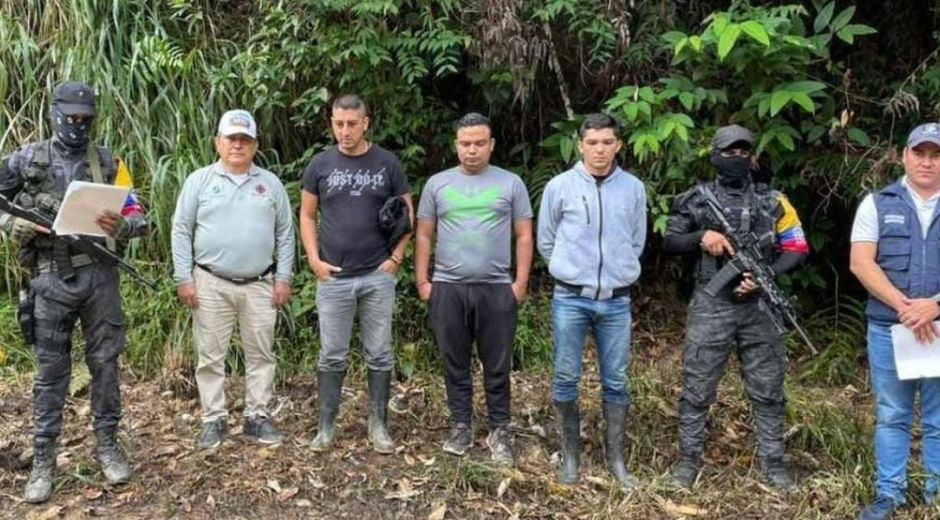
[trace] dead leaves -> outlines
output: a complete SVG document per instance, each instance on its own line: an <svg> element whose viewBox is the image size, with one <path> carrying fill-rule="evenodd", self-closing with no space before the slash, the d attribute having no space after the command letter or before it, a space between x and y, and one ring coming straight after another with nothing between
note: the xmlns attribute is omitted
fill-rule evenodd
<svg viewBox="0 0 940 520"><path fill-rule="evenodd" d="M446 504L442 504L436 508L428 515L427 520L443 520L447 512L447 508Z"/></svg>
<svg viewBox="0 0 940 520"><path fill-rule="evenodd" d="M393 492L388 493L385 495L385 499L404 500L409 500L421 494L421 491L415 489L412 483L406 476L397 481L398 490Z"/></svg>
<svg viewBox="0 0 940 520"><path fill-rule="evenodd" d="M58 517L62 513L65 508L62 506L55 505L48 508L41 513L35 516L29 517L33 520L50 520Z"/></svg>
<svg viewBox="0 0 940 520"><path fill-rule="evenodd" d="M238 420L233 417L231 438L211 456L192 449L200 426L198 399L159 392L151 382L128 386L125 403L128 418L122 425L124 442L138 475L130 486L115 488L95 485L101 478L94 460L94 441L87 421L70 415L59 451L60 474L88 476L91 482L65 476L58 485L54 503L36 508L15 502L10 517L51 519L96 516L119 518L131 516L213 518L231 515L234 507L250 507L259 517L372 518L381 510L389 517L443 520L470 518L588 518L592 517L699 519L724 517L748 503L749 511L740 518L797 518L786 514L797 511L843 511L847 487L827 487L799 499L809 506L794 506L763 492L745 474L752 437L746 411L734 401L723 408L714 430L716 452L709 457L735 457L731 462L720 460L713 465L732 477L728 481L704 479L702 495L663 494L645 459L633 461L646 486L630 496L613 489L600 450L600 430L593 426L600 415L599 400L585 403L585 432L580 485L559 486L551 453L556 448L549 383L521 373L514 375L523 412L517 415L516 468L500 468L488 462L486 449L477 444L464 460L441 454L439 444L446 431L446 404L439 378L429 383L415 379L398 387L400 412L391 421L392 434L403 449L395 456L375 456L366 441L367 393L345 393L337 449L329 454L312 454L306 447L317 403L302 404L314 385L294 382L288 385L293 405L286 401L279 424L289 439L276 450L262 449L238 439ZM29 395L24 389L16 415L0 416L0 432L10 432L7 443L0 441L0 453L16 454L27 449ZM666 460L673 455L674 424L670 423L668 433L650 441L639 438L644 432L638 425L631 433L639 437L634 442L650 442L657 454L655 470L665 471ZM653 421L675 417L674 400L647 396L640 409ZM25 481L27 472L7 472L0 468L0 486L10 499ZM69 404L74 415L88 400L80 398ZM4 426L5 418L12 417L15 426ZM73 496L80 500L73 505L66 505ZM759 494L767 503L754 503ZM6 409L17 406L8 399Z"/></svg>
<svg viewBox="0 0 940 520"><path fill-rule="evenodd" d="M510 478L504 478L500 483L497 489L497 498L502 498L505 493L508 489L512 479Z"/></svg>
<svg viewBox="0 0 940 520"><path fill-rule="evenodd" d="M86 499L84 500L92 501L96 500L102 497L104 493L101 488L87 488L82 492L82 496Z"/></svg>
<svg viewBox="0 0 940 520"><path fill-rule="evenodd" d="M277 494L277 499L282 502L285 502L291 499L299 493L299 487L292 487L283 490Z"/></svg>
<svg viewBox="0 0 940 520"><path fill-rule="evenodd" d="M672 500L668 500L661 504L663 511L675 517L694 517L706 515L709 511L690 505L675 504Z"/></svg>

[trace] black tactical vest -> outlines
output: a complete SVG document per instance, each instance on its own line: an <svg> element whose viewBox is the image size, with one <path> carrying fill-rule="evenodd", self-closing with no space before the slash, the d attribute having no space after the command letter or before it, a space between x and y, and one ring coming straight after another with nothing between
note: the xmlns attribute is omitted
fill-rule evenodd
<svg viewBox="0 0 940 520"><path fill-rule="evenodd" d="M61 202L69 183L74 180L90 182L94 181L86 154L83 153L67 161L54 155L52 140L46 140L29 145L32 153L28 162L21 173L23 184L22 190L14 198L15 203L27 209L35 208L54 220L57 205ZM23 265L28 267L35 265L37 252L41 254L52 250L54 242L47 236L39 234L26 246L21 249L20 259ZM105 182L113 181L114 169L111 165L112 158L109 151L103 147L96 147Z"/></svg>
<svg viewBox="0 0 940 520"><path fill-rule="evenodd" d="M779 192L771 190L755 190L753 185L743 190L727 190L714 181L708 186L725 209L725 215L732 226L744 236L752 235L758 237L762 236L769 232L775 232L776 224L780 212ZM697 263L697 279L699 283L706 283L720 270L727 258L717 258L703 251ZM722 232L720 224L711 217L701 197L697 197L692 202L694 215L700 229ZM763 257L768 264L773 261L775 253L774 242L762 247Z"/></svg>

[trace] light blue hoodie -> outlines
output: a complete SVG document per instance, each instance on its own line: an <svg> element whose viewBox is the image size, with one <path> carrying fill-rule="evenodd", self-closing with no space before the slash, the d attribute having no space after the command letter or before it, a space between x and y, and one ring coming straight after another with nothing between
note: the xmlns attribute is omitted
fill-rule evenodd
<svg viewBox="0 0 940 520"><path fill-rule="evenodd" d="M641 269L639 258L645 245L647 225L647 199L644 185L637 177L617 167L599 184L586 170L582 162L578 162L573 168L553 178L545 187L541 200L537 231L537 248L549 267L549 272L555 279L567 284L582 287L581 296L601 300L612 298L613 290L631 285L638 279Z"/></svg>

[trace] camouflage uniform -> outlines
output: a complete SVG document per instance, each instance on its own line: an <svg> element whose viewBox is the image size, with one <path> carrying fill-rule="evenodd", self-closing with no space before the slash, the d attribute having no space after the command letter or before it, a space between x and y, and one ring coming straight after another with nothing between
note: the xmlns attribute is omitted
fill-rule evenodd
<svg viewBox="0 0 940 520"><path fill-rule="evenodd" d="M34 436L55 437L61 432L62 410L69 384L71 336L76 320L80 318L86 341L85 357L92 377L91 395L95 429L116 428L121 415L120 394L117 375L117 357L125 348L124 326L116 267L94 261L88 256L57 245L47 236L39 235L20 250L20 260L34 275L29 288L34 298L35 328L35 350L38 368L34 384ZM9 156L0 175L0 192L15 193L14 202L27 208L37 207L45 212L49 209L36 202L46 194L56 201L60 201L70 180L93 182L85 151L75 152L52 140L30 144ZM97 148L105 183L112 184L116 173L115 163L107 149ZM142 234L148 225L144 216L128 218L127 236ZM63 249L70 261L60 266L56 259L56 248Z"/></svg>
<svg viewBox="0 0 940 520"><path fill-rule="evenodd" d="M787 364L784 340L771 320L759 306L760 290L741 296L734 294L742 279L734 280L711 297L703 289L729 259L727 250L722 247L722 256L714 256L704 249L703 239L708 231L722 233L720 224L709 214L704 197L697 185L677 197L668 220L663 249L672 253L697 253L695 291L689 307L683 362L683 390L680 400L680 461L672 468L672 483L684 487L693 485L701 465L708 408L716 400L716 392L735 341L745 389L751 399L755 422L759 456L765 480L773 486L789 491L794 485L783 461L784 445L785 398L783 385ZM789 271L805 259L808 249L798 216L783 194L769 188L769 163L759 163L756 173L750 151L756 140L749 130L737 125L719 128L712 141L711 161L718 169L717 180L703 185L715 195L732 227L744 236L774 237L763 246L762 257L776 276ZM711 236L708 243L714 248L722 243Z"/></svg>
<svg viewBox="0 0 940 520"><path fill-rule="evenodd" d="M753 404L756 420L759 454L762 459L783 458L783 424L785 405L783 382L787 364L784 340L758 305L756 295L740 300L732 292L735 284L729 284L715 298L703 293L703 287L721 267L722 261L703 252L696 265L696 288L689 307L683 365L683 390L680 400L681 453L697 459L701 457L705 438L705 423L709 406L715 402L717 387L724 373L725 365L732 351L732 343L737 340L739 357L745 388ZM746 223L758 236L774 229L775 223L782 213L774 191L762 195L754 190L735 192L723 188L715 182L708 185L724 207L731 209L732 225L740 229L742 216L746 211L750 217ZM703 202L694 189L678 197L669 219L666 234L684 234L699 230L719 230L717 223L711 221ZM774 251L766 251L770 257Z"/></svg>
<svg viewBox="0 0 940 520"><path fill-rule="evenodd" d="M122 411L118 372L118 357L125 348L125 334L117 269L114 265L103 263L43 234L38 234L21 245L19 260L31 273L30 294L34 301L34 349L37 367L33 390L34 402L34 443L36 450L34 469L50 455L54 456L55 440L62 428L62 413L69 386L71 371L72 331L77 320L81 320L86 343L85 358L91 377L91 404L94 428L98 439L98 454L107 477L125 481L130 472L121 458L118 473L112 473L117 454L115 435ZM69 143L76 135L63 135L58 129L67 127L58 120L64 115L54 111L55 137L49 140L28 144L5 158L0 165L0 193L22 207L40 210L53 219L70 181L81 181L114 184L118 171L118 163L107 148ZM132 196L128 200L116 239L120 240L145 234L149 223ZM91 109L93 114L93 94L87 85L67 83L56 90L57 99L80 92L92 98ZM49 484L43 492L32 493L27 486L27 502L42 502L51 491L51 472L48 476ZM16 217L2 213L0 227L10 234ZM120 249L120 242L110 238L99 240L112 249Z"/></svg>

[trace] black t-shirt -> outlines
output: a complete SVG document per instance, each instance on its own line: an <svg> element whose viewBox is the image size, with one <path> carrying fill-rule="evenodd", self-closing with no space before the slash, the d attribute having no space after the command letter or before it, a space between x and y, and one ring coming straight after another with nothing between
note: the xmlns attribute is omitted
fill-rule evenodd
<svg viewBox="0 0 940 520"><path fill-rule="evenodd" d="M379 223L379 213L384 203L389 197L402 195L410 192L409 181L395 155L374 143L365 154L356 157L344 155L335 147L318 154L311 160L303 175L303 189L317 196L319 200L319 257L327 263L341 267L342 271L333 275L339 277L361 275L375 270L390 254L386 244L387 238Z"/></svg>

